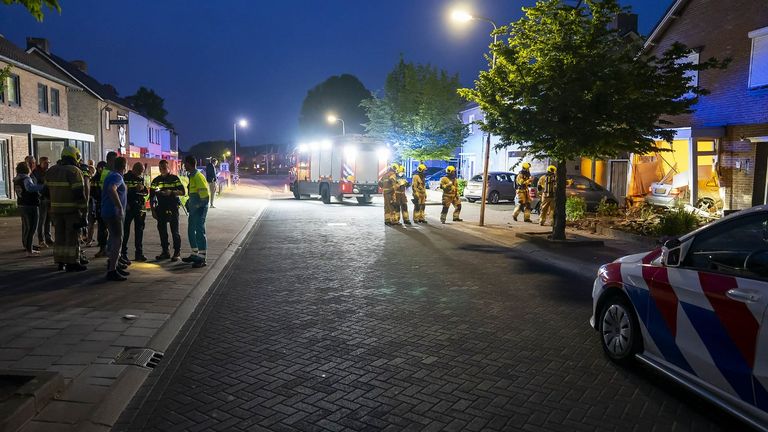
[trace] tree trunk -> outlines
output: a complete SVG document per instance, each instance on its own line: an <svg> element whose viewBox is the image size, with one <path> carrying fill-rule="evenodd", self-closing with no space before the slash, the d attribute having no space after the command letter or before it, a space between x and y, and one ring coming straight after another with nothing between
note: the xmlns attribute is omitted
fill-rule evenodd
<svg viewBox="0 0 768 432"><path fill-rule="evenodd" d="M555 197L555 206L553 220L552 240L565 240L566 214L565 210L566 196L566 178L567 171L566 162L562 160L557 162L557 183Z"/></svg>

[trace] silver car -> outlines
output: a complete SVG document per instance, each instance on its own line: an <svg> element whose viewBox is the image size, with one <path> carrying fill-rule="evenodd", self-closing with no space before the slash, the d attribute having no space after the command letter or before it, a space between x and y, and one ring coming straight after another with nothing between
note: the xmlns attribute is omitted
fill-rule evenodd
<svg viewBox="0 0 768 432"><path fill-rule="evenodd" d="M502 200L514 201L516 193L515 180L515 174L511 172L489 172L489 177L487 193L487 203L496 204ZM482 199L483 176L481 174L473 177L468 181L464 191L464 197L471 203L475 202Z"/></svg>
<svg viewBox="0 0 768 432"><path fill-rule="evenodd" d="M567 174L568 185L566 191L566 196L581 196L586 202L587 211L592 212L596 211L601 200L605 198L607 203L616 205L620 204L618 200L610 191L588 178L580 175ZM539 172L537 173L532 173L533 181L531 185L530 195L532 199L531 205L535 213L538 213L540 209L540 195L536 188L539 178L546 173Z"/></svg>

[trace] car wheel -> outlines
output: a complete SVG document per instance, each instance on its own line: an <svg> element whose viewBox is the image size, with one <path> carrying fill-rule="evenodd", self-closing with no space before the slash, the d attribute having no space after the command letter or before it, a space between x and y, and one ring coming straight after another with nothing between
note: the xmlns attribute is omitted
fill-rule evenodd
<svg viewBox="0 0 768 432"><path fill-rule="evenodd" d="M614 295L604 303L599 316L599 330L601 346L608 357L615 363L626 364L632 361L636 353L640 352L642 345L639 323L633 308L627 299L620 295Z"/></svg>
<svg viewBox="0 0 768 432"><path fill-rule="evenodd" d="M356 198L359 205L367 205L372 203L372 198L368 196L363 196L365 197L358 197Z"/></svg>
<svg viewBox="0 0 768 432"><path fill-rule="evenodd" d="M488 197L488 202L492 204L498 204L500 197L499 192L495 191L492 191Z"/></svg>
<svg viewBox="0 0 768 432"><path fill-rule="evenodd" d="M696 205L698 209L709 212L713 211L715 208L715 202L712 198L706 197L698 200Z"/></svg>
<svg viewBox="0 0 768 432"><path fill-rule="evenodd" d="M477 199L471 198L467 198L467 201L470 203L474 203L478 200Z"/></svg>
<svg viewBox="0 0 768 432"><path fill-rule="evenodd" d="M320 193L322 201L325 204L330 204L331 201L330 194L329 190L327 185L322 185L321 188Z"/></svg>
<svg viewBox="0 0 768 432"><path fill-rule="evenodd" d="M299 188L298 182L295 182L293 185L293 194L295 199L297 200L301 200L302 196L299 192L298 188Z"/></svg>

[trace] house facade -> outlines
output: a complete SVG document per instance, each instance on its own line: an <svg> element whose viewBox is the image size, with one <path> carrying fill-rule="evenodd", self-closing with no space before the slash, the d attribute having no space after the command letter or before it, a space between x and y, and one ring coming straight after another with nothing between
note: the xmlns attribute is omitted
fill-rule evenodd
<svg viewBox="0 0 768 432"><path fill-rule="evenodd" d="M645 46L645 53L660 55L674 42L681 42L692 49L687 61L698 62L713 57L732 60L725 70L707 70L691 76L696 83L712 93L701 97L690 114L670 118L677 133L673 143L658 143L662 147L670 145L673 151L653 156L642 156L649 160L633 159L632 175L638 178L630 181L630 188L636 191L646 185L637 185L637 179L643 176L642 170L653 171L649 164L657 165L656 177L663 176L669 181L686 182L690 190L690 203L695 204L706 196L713 196L724 210L737 210L768 203L768 19L768 7L765 0L733 0L726 2L715 0L675 0L649 37ZM652 161L655 156L664 160Z"/></svg>
<svg viewBox="0 0 768 432"><path fill-rule="evenodd" d="M15 165L29 155L39 158L46 155L55 164L64 146L77 146L83 154L89 154L95 140L94 135L69 127L69 94L82 89L57 70L36 56L28 53L4 38L0 36L0 68L11 65L11 75L4 84L0 99L0 199L15 199L10 182L15 174Z"/></svg>

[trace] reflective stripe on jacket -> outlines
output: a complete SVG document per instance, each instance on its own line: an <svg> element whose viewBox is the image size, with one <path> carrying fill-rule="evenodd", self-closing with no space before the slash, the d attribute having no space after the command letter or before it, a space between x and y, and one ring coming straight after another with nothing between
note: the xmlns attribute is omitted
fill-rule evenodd
<svg viewBox="0 0 768 432"><path fill-rule="evenodd" d="M77 166L59 164L52 167L46 172L45 179L45 183L49 191L51 204L51 213L71 213L86 208L86 198L84 194L84 181L81 170Z"/></svg>

